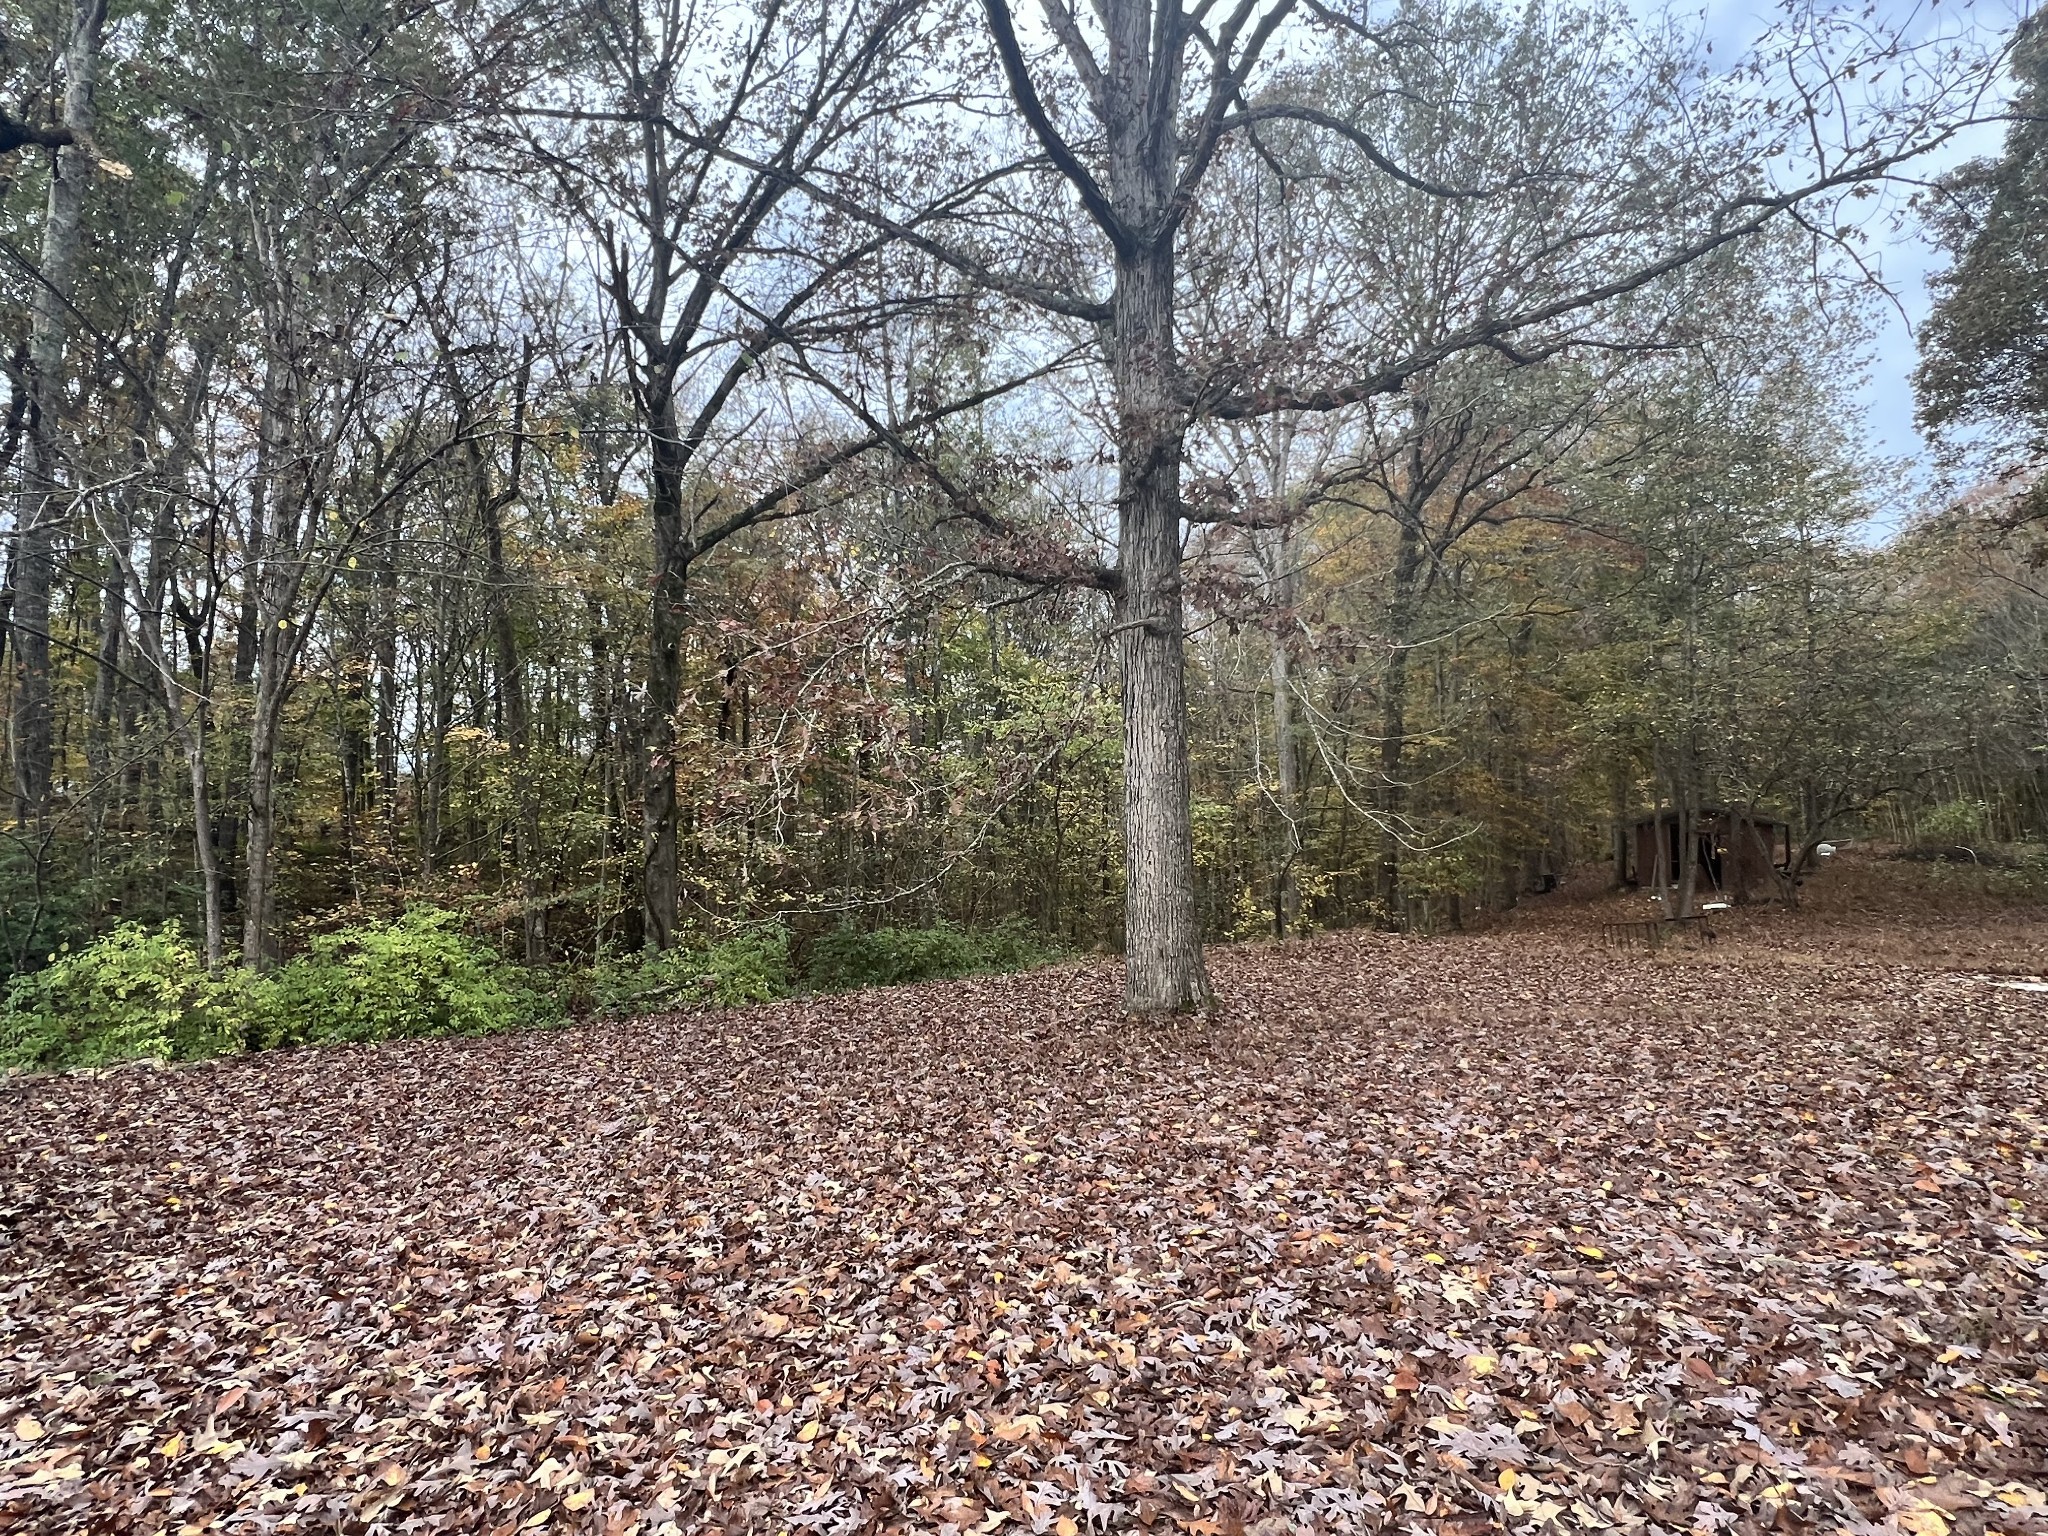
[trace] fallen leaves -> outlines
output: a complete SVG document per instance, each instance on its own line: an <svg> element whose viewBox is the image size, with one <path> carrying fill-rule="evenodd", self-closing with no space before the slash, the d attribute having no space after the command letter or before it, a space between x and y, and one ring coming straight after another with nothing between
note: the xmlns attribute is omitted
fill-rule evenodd
<svg viewBox="0 0 2048 1536"><path fill-rule="evenodd" d="M694 1532L698 1530L1184 1532L1874 1529L1896 1533L2044 1530L2044 1017L2041 999L1947 973L1730 952L1696 962L1599 956L1512 938L1431 943L1361 937L1218 953L1222 1018L1153 1035L1115 1017L1116 975L1104 966L486 1040L325 1050L1 1088L0 1523L41 1532L192 1529Z"/></svg>

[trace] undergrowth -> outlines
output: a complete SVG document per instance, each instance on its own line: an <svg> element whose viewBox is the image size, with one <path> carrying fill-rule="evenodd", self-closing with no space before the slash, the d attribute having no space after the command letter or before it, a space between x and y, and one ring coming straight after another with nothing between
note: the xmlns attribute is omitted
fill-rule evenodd
<svg viewBox="0 0 2048 1536"><path fill-rule="evenodd" d="M155 928L127 922L83 947L51 951L43 968L11 979L0 1007L0 1070L52 1070L104 1066L130 1059L193 1060L227 1053L327 1043L476 1035L561 1024L578 1015L623 1016L766 1002L802 991L830 992L987 972L1022 970L1055 954L1027 925L1009 924L981 933L950 927L833 930L816 940L801 968L792 961L789 933L777 924L754 924L717 936L696 933L668 951L604 958L592 966L550 974L517 966L463 929L459 913L422 904L393 920L362 923L313 938L306 953L265 976L234 969L211 974L198 947L174 920Z"/></svg>

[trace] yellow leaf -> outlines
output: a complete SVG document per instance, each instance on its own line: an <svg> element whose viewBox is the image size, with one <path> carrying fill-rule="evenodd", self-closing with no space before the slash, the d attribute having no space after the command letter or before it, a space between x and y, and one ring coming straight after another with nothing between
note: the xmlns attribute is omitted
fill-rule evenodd
<svg viewBox="0 0 2048 1536"><path fill-rule="evenodd" d="M817 1421L808 1422L799 1432L797 1438L800 1442L811 1443L817 1439L821 1431L822 1425Z"/></svg>
<svg viewBox="0 0 2048 1536"><path fill-rule="evenodd" d="M1062 1516L1055 1522L1055 1530L1058 1536L1079 1536L1079 1528L1076 1522L1069 1517Z"/></svg>
<svg viewBox="0 0 2048 1536"><path fill-rule="evenodd" d="M1587 1257L1597 1260L1605 1258L1603 1250L1598 1247L1590 1245L1579 1245L1575 1251Z"/></svg>
<svg viewBox="0 0 2048 1536"><path fill-rule="evenodd" d="M1512 1492L1518 1479L1517 1470L1511 1467L1503 1467L1497 1478L1499 1488L1505 1492Z"/></svg>
<svg viewBox="0 0 2048 1536"><path fill-rule="evenodd" d="M183 1453L184 1445L184 1438L181 1433L175 1433L160 1447L160 1454L169 1459L174 1459Z"/></svg>
<svg viewBox="0 0 2048 1536"><path fill-rule="evenodd" d="M572 1512L579 1512L593 1501L595 1494L594 1489L584 1488L568 1495L563 1500L563 1506Z"/></svg>
<svg viewBox="0 0 2048 1536"><path fill-rule="evenodd" d="M521 1529L535 1529L548 1522L552 1515L552 1508L544 1508L525 1521Z"/></svg>
<svg viewBox="0 0 2048 1536"><path fill-rule="evenodd" d="M1950 1526L1947 1515L1937 1507L1924 1501L1918 1501L1912 1507L1898 1511L1897 1518L1901 1530L1913 1536L1947 1536Z"/></svg>
<svg viewBox="0 0 2048 1536"><path fill-rule="evenodd" d="M1468 1369L1474 1376L1483 1376L1493 1373L1499 1361L1495 1356L1481 1353L1470 1356L1464 1361Z"/></svg>
<svg viewBox="0 0 2048 1536"><path fill-rule="evenodd" d="M1447 1262L1441 1253L1430 1252L1423 1255L1424 1262L1434 1265L1442 1265Z"/></svg>
<svg viewBox="0 0 2048 1536"><path fill-rule="evenodd" d="M23 1441L33 1441L41 1439L45 1433L45 1429L41 1422L31 1415L24 1414L14 1424L14 1434Z"/></svg>

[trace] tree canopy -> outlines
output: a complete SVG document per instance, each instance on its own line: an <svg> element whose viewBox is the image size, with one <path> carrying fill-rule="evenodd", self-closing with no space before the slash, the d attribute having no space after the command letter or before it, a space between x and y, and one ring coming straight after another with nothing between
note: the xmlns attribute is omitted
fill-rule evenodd
<svg viewBox="0 0 2048 1536"><path fill-rule="evenodd" d="M1863 197L2003 113L2007 64L2021 83L2006 157L1950 176L1932 218L1954 257L1921 371L1933 422L2040 422L2038 253L2040 33L1873 27L1826 9L1791 16L1731 63L1671 21L1589 1L1404 0L1381 13L1313 5L876 0L499 0L447 10L344 0L72 3L8 12L0 270L10 389L0 448L8 816L0 846L0 950L23 975L127 922L184 924L208 967L271 975L325 936L434 904L524 965L602 967L645 948L685 955L774 928L798 973L844 934L1029 932L1033 945L1124 948L1135 1012L1205 1007L1205 940L1360 923L1431 927L1503 907L1612 845L1617 823L1741 804L1797 823L1798 844L1964 802L2018 831L2041 817L2026 699L2043 666L1990 518L1878 541L1913 510L1861 449L1849 381L1867 362L1863 298L1837 248Z"/></svg>

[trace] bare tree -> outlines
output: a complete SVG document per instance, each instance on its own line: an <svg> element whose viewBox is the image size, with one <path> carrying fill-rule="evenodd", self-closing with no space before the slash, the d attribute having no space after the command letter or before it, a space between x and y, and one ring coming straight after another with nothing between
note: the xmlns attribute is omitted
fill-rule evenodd
<svg viewBox="0 0 2048 1536"><path fill-rule="evenodd" d="M1887 174L1981 115L1994 75L1986 61L1913 56L1904 38L1806 18L1748 80L1701 82L1689 56L1643 45L1602 19L1562 38L1539 20L1526 30L1525 58L1567 45L1598 121L1536 121L1523 131L1524 160L1499 181L1437 180L1406 167L1375 138L1372 108L1403 85L1393 67L1351 96L1314 96L1297 76L1262 69L1277 40L1297 31L1322 35L1330 46L1392 61L1435 45L1455 9L1411 3L1383 25L1300 0L1104 0L1096 7L1042 0L1039 18L1050 41L1035 52L1020 34L1012 0L984 0L983 8L1017 115L1098 232L1106 294L1067 289L1043 300L1050 311L1096 323L1112 388L1117 468L1118 557L1113 584L1125 720L1128 1006L1135 1013L1173 1012L1209 1004L1194 891L1183 664L1182 467L1186 434L1196 419L1342 409L1399 390L1448 358L1486 348L1521 364L1600 341L1594 323L1603 307L1773 223ZM1472 204L1500 235L1456 310L1409 349L1360 349L1341 327L1319 338L1240 336L1225 354L1189 357L1179 332L1184 257L1205 184L1226 144L1284 125L1312 131L1352 178L1384 178L1445 204ZM1861 111L1847 107L1839 83L1881 62L1890 65L1893 94ZM1774 153L1797 163L1791 179L1774 184L1758 169ZM1778 88L1801 106L1788 114L1766 95Z"/></svg>
<svg viewBox="0 0 2048 1536"><path fill-rule="evenodd" d="M647 506L655 546L645 693L641 713L644 941L660 949L674 940L679 885L676 753L690 574L711 552L751 527L808 511L814 487L914 424L877 420L813 361L896 314L944 303L943 294L854 291L847 278L949 203L935 197L905 226L874 227L797 193L889 159L886 130L917 92L905 61L921 56L930 9L918 0L870 0L848 5L799 0L697 7L638 0L603 0L565 102L527 101L516 110L525 148L545 166L564 212L587 240L626 360L645 445ZM1011 386L984 380L959 399L924 402L925 425L974 407ZM763 462L758 438L769 421L802 443Z"/></svg>

